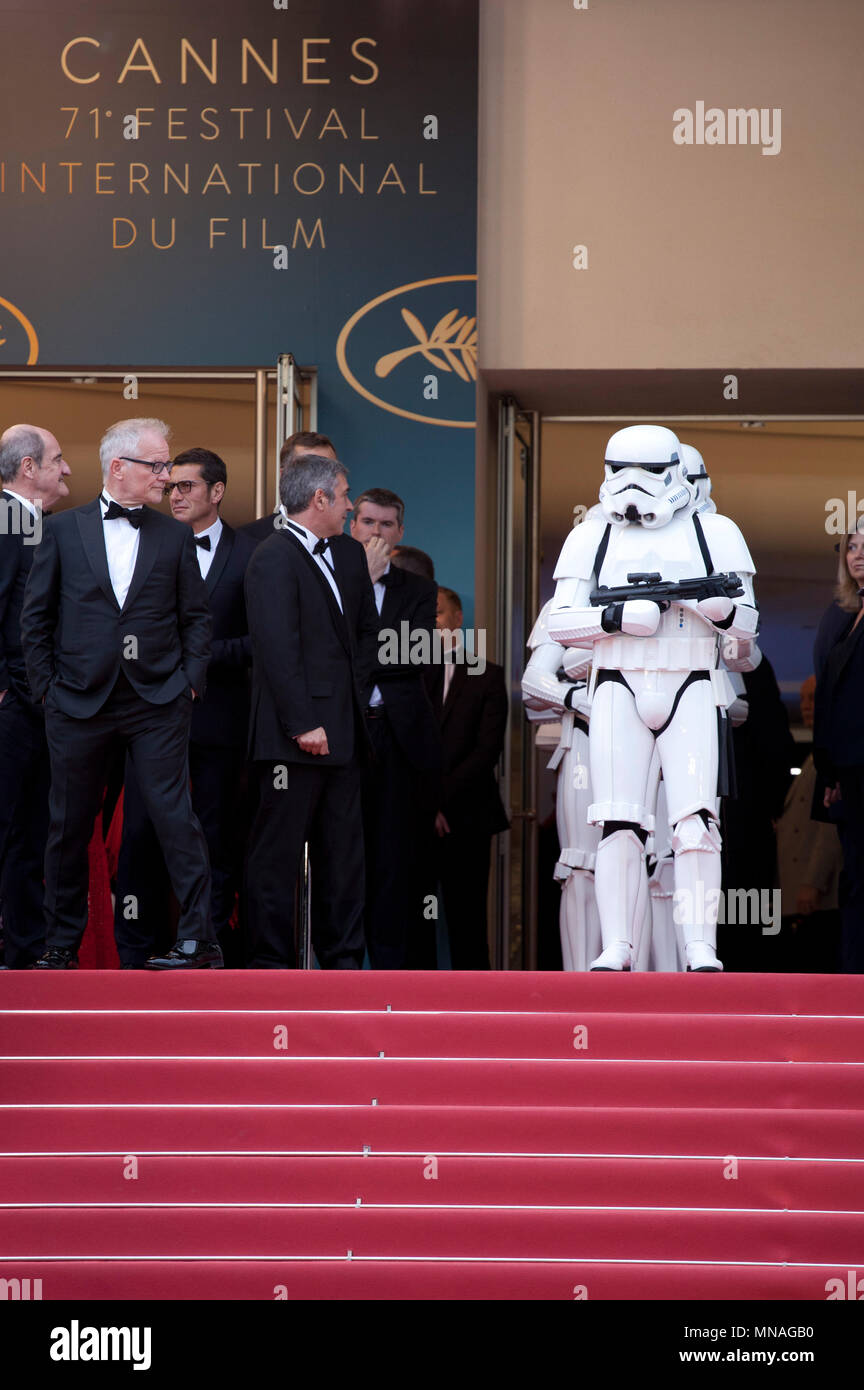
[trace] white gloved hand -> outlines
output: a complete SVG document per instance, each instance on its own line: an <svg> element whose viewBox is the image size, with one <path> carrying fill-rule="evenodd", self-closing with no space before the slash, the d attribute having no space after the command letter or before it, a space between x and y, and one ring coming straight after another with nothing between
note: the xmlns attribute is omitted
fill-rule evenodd
<svg viewBox="0 0 864 1390"><path fill-rule="evenodd" d="M626 634L637 636L651 636L656 632L661 616L661 610L658 604L650 600L644 599L631 599L624 602L621 620L621 631Z"/></svg>
<svg viewBox="0 0 864 1390"><path fill-rule="evenodd" d="M749 713L749 703L746 699L738 697L727 708L726 713L733 727L738 727L746 721Z"/></svg>
<svg viewBox="0 0 864 1390"><path fill-rule="evenodd" d="M735 606L732 600L724 596L716 596L698 600L697 605L697 611L710 622L714 623L725 620L732 612Z"/></svg>

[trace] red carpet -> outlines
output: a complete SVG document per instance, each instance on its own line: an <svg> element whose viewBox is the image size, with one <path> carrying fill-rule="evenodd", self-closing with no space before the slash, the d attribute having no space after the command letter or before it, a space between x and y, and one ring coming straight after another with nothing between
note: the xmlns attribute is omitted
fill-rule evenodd
<svg viewBox="0 0 864 1390"><path fill-rule="evenodd" d="M0 975L0 1278L42 1279L42 1298L490 1298L825 1299L825 1282L864 1266L864 984L858 977L485 974L202 972L190 976L80 972Z"/></svg>

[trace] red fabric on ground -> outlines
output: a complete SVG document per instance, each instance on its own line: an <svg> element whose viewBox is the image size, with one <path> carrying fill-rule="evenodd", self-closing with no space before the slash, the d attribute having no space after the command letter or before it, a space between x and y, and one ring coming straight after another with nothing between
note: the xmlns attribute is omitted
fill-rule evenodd
<svg viewBox="0 0 864 1390"><path fill-rule="evenodd" d="M860 1076L864 1053L864 987L858 977L455 975L199 972L184 977L80 971L39 976L12 972L0 978L0 1211L1 1277L43 1279L42 1298L332 1298L572 1298L583 1285L590 1298L824 1298L826 1281L864 1264L864 1136Z"/></svg>

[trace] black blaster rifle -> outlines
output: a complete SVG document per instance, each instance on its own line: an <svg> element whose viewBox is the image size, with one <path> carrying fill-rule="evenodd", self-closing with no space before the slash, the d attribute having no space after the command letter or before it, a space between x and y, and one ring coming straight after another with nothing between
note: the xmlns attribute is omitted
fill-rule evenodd
<svg viewBox="0 0 864 1390"><path fill-rule="evenodd" d="M592 606L604 607L610 604L622 603L632 599L647 599L656 603L664 612L674 601L689 600L699 600L711 597L726 597L731 599L743 595L744 591L739 575L733 572L701 576L674 581L663 581L660 572L643 573L636 572L627 574L628 585L622 586L600 586L591 592L590 601Z"/></svg>

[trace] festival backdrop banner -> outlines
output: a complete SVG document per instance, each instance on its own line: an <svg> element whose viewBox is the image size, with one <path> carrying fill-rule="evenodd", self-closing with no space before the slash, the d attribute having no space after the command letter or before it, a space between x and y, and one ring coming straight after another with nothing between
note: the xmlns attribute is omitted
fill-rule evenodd
<svg viewBox="0 0 864 1390"><path fill-rule="evenodd" d="M319 427L332 436L351 469L352 489L390 485L407 503L406 540L431 552L441 581L464 592L470 618L473 588L476 269L477 0L253 0L186 0L179 6L152 0L104 0L72 6L57 0L0 1L0 365L272 365L281 351L319 368Z"/></svg>

